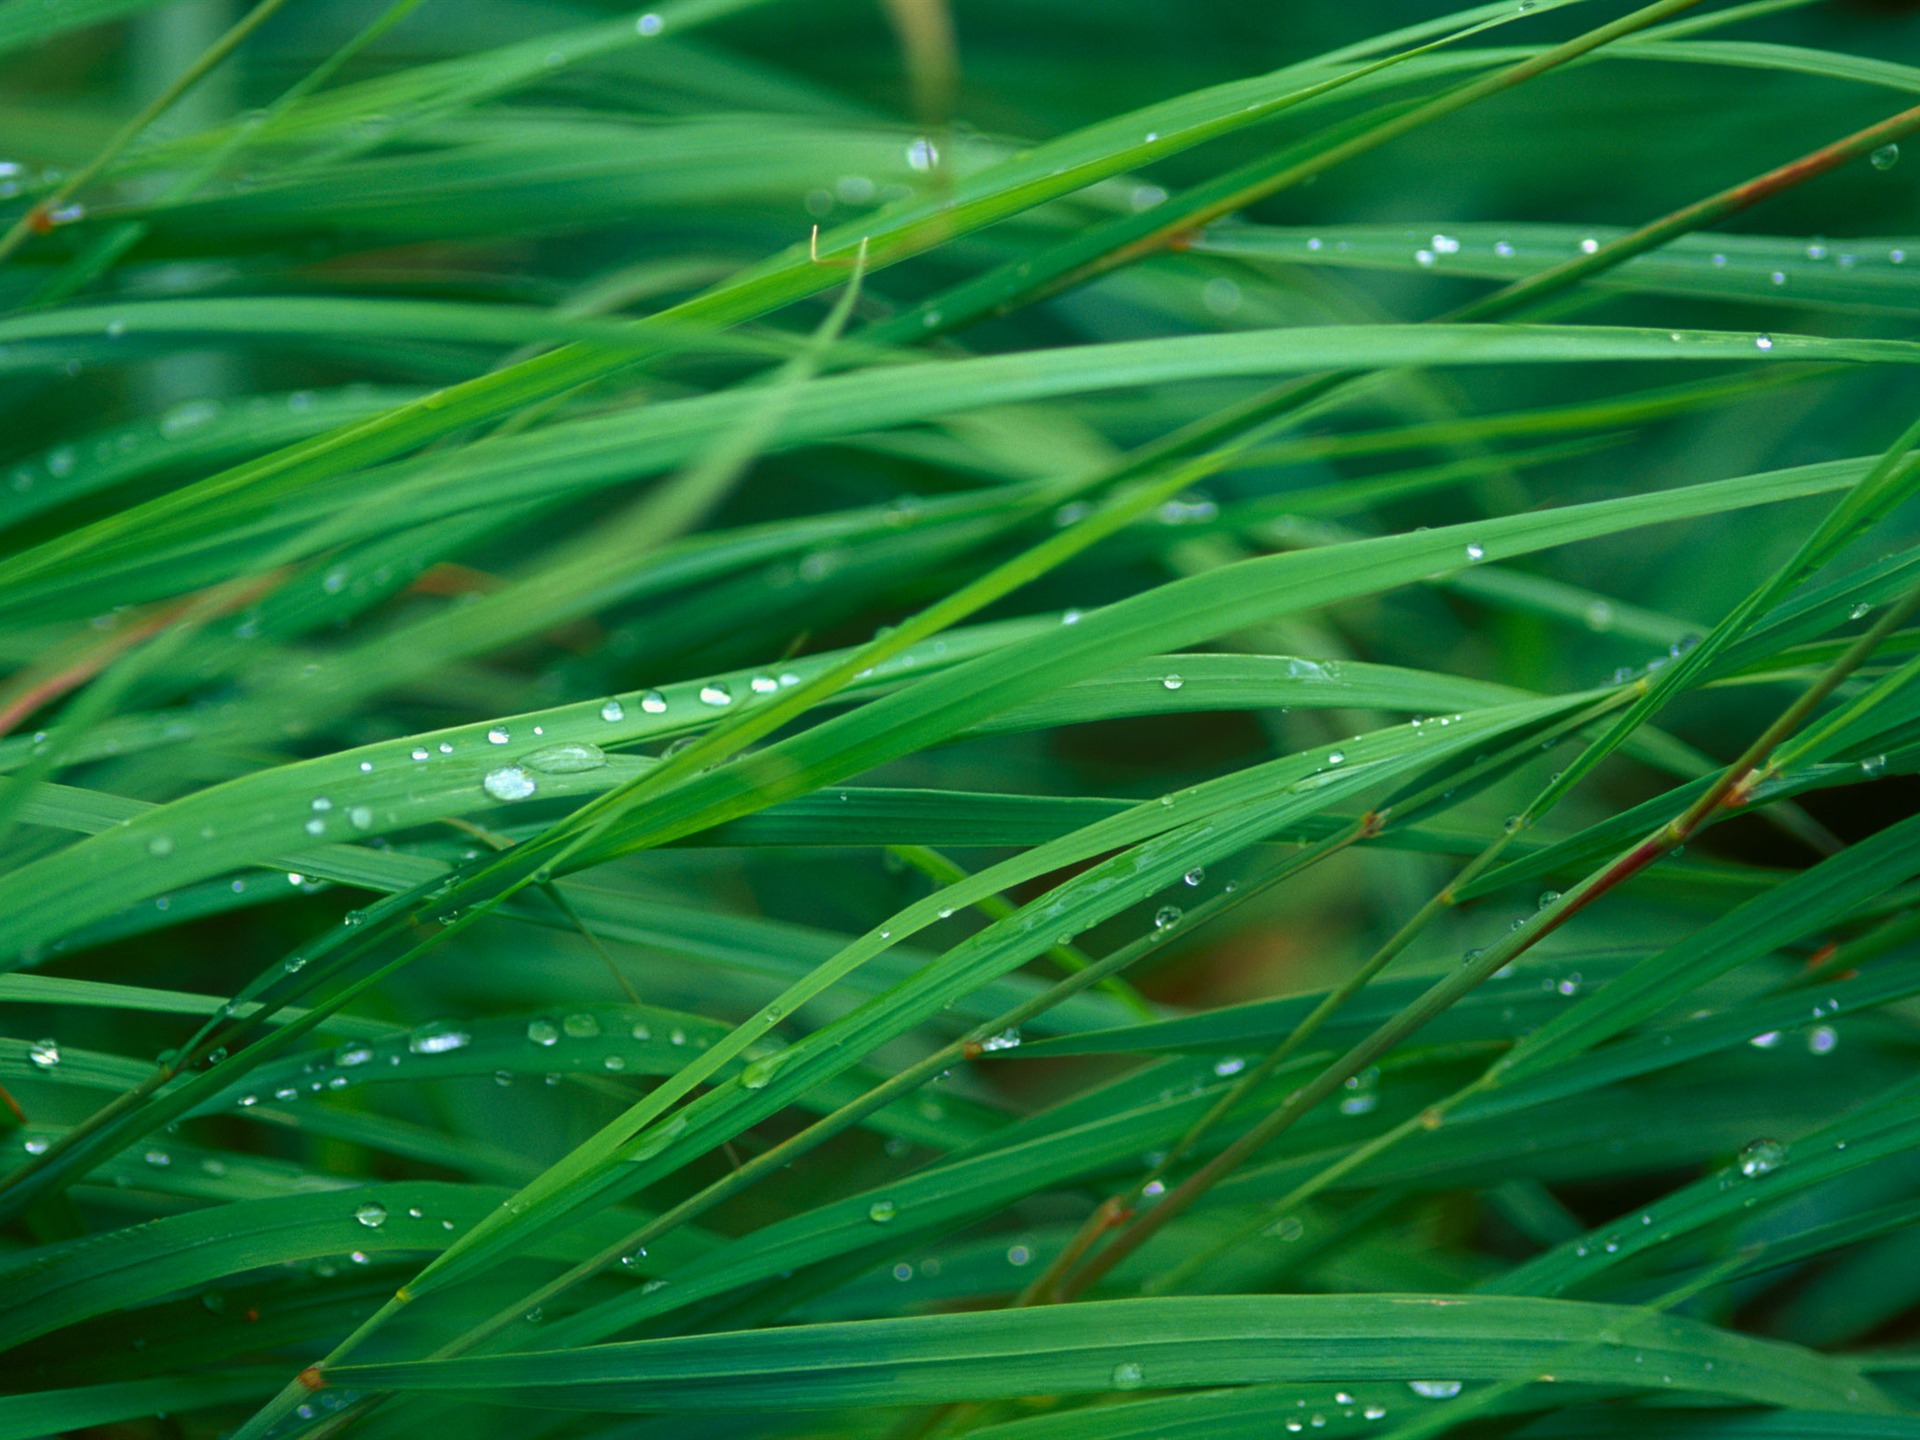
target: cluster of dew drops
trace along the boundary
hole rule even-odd
[[[602,748],[587,740],[543,744],[509,763],[486,771],[481,788],[494,800],[509,803],[528,800],[537,796],[541,776],[579,773],[602,768],[609,762]],[[735,687],[727,681],[716,679],[702,683],[697,692],[698,703],[713,710],[724,710],[736,703]],[[777,675],[755,674],[745,684],[752,696],[766,696],[800,683],[801,676],[790,671]],[[657,688],[640,692],[635,702],[642,713],[657,716],[669,712],[669,698]],[[616,697],[607,699],[597,709],[602,722],[618,725],[628,717],[627,703]],[[514,738],[510,726],[498,723],[487,730],[487,743],[506,747]],[[423,745],[411,752],[416,761],[428,761],[433,754]],[[451,754],[451,746],[441,743],[440,751]],[[542,727],[535,727],[536,738],[542,733]]]

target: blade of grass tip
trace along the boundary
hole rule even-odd
[[[1826,698],[1868,659],[1883,639],[1920,607],[1920,589],[1903,598],[1772,721],[1687,811],[1585,878],[1540,912],[1536,920],[1496,942],[1343,1057],[1260,1125],[1277,1135],[1320,1099],[1457,998],[1537,944],[1573,916],[1690,837],[1703,821],[1720,808],[1739,808],[1772,754]],[[1169,1285],[1189,1277],[1228,1251],[1256,1235],[1273,1219],[1409,1136],[1437,1128],[1452,1110],[1496,1084],[1513,1060],[1511,1052],[1475,1080],[1396,1127],[1361,1145],[1263,1211],[1258,1220],[1187,1260],[1156,1285]]]
[[[886,847],[886,853],[943,887],[953,885],[968,877],[969,872],[941,853],[923,845],[892,845]],[[1146,1020],[1158,1017],[1153,1007],[1134,987],[1119,978],[1102,981],[1100,988],[1113,995],[1139,1018]],[[1072,973],[1086,968],[1093,961],[1084,951],[1070,943],[1058,943],[1045,953],[1065,971]],[[1005,920],[1012,916],[1017,908],[1002,895],[990,895],[974,901],[972,907],[993,921]]]
[[[276,99],[258,119],[236,127],[205,159],[161,190],[157,202],[168,205],[188,198],[271,130],[275,122],[306,96],[319,89],[360,52],[392,30],[425,1],[421,0],[394,0],[388,8]],[[150,232],[146,221],[129,221],[119,225],[87,247],[44,284],[23,309],[36,309],[60,303],[97,279]]]
[[[199,58],[117,130],[93,158],[58,184],[0,235],[0,263],[4,263],[31,237],[48,232],[55,225],[59,211],[127,149],[146,129],[248,39],[262,24],[285,5],[288,0],[260,0],[253,9],[203,52]]]

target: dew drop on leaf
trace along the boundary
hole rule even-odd
[[[1736,1162],[1741,1175],[1752,1178],[1767,1174],[1780,1166],[1786,1160],[1787,1146],[1776,1140],[1763,1138],[1753,1142],[1740,1151]]]
[[[607,763],[607,755],[599,746],[586,742],[562,742],[542,747],[523,756],[521,762],[524,767],[543,773],[554,774],[577,773],[603,768]]]
[[[471,1040],[470,1033],[438,1022],[431,1022],[416,1029],[409,1035],[408,1048],[411,1053],[427,1055],[446,1053],[465,1047]]]
[[[512,802],[528,799],[536,793],[536,783],[521,766],[514,765],[502,767],[487,773],[482,782],[482,788],[491,798],[505,802]]]

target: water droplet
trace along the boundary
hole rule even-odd
[[[496,725],[489,729],[486,736],[487,741],[492,744],[501,745],[509,743],[511,736],[509,729],[503,725]]]
[[[1112,1372],[1112,1386],[1117,1389],[1127,1390],[1140,1388],[1145,1382],[1144,1370],[1140,1363],[1132,1361],[1125,1361],[1116,1365]]]
[[[471,1036],[465,1031],[437,1022],[431,1022],[414,1030],[409,1036],[408,1048],[411,1053],[427,1055],[445,1053],[465,1047],[471,1040]]]
[[[919,137],[910,142],[906,149],[906,160],[911,169],[921,172],[929,172],[938,161],[939,157],[937,148],[932,141],[924,137]]]
[[[719,682],[710,682],[702,687],[699,693],[700,702],[710,706],[723,707],[732,703],[732,692],[726,684]]]
[[[744,1066],[740,1074],[740,1083],[745,1089],[756,1090],[765,1088],[770,1082],[785,1057],[779,1053],[752,1060]]]
[[[352,1067],[367,1063],[373,1058],[374,1051],[367,1045],[357,1042],[349,1042],[337,1048],[333,1057],[335,1065],[342,1067]]]
[[[663,21],[659,15],[652,13],[644,13],[636,19],[636,32],[642,36],[650,37],[659,34],[663,27]]]
[[[602,720],[611,723],[616,723],[624,719],[625,711],[619,699],[608,699],[600,708],[599,712]]]
[[[1900,149],[1897,143],[1888,143],[1872,151],[1869,157],[1870,163],[1876,170],[1885,171],[1890,169],[1899,161]]]
[[[1483,559],[1485,554],[1484,547],[1476,542],[1465,545],[1465,555],[1470,562],[1477,562]]]
[[[150,838],[146,847],[149,854],[158,857],[164,857],[172,853],[174,849],[174,841],[170,836],[162,835],[157,835]]]
[[[1368,1404],[1362,1411],[1363,1416],[1369,1420],[1377,1420],[1385,1417],[1387,1413],[1385,1408],[1377,1404]]]
[[[1153,923],[1156,929],[1165,930],[1177,925],[1182,917],[1183,911],[1177,906],[1168,905],[1162,907],[1156,912]]]
[[[1781,1032],[1774,1030],[1752,1036],[1748,1043],[1755,1048],[1770,1049],[1778,1045],[1782,1037]]]
[[[1870,777],[1878,775],[1884,771],[1887,763],[1887,758],[1883,753],[1863,758],[1860,762],[1860,766],[1862,773]]]
[[[602,1027],[598,1019],[592,1014],[583,1012],[567,1015],[562,1022],[562,1028],[565,1034],[572,1038],[593,1038],[602,1034]]]
[[[1182,878],[1184,884],[1190,887],[1197,887],[1205,881],[1205,869],[1201,866],[1196,866],[1186,871]]]
[[[43,1070],[49,1070],[60,1064],[61,1054],[58,1042],[52,1038],[45,1038],[32,1042],[29,1046],[29,1059],[34,1066]]]
[[[1579,247],[1582,253],[1590,255],[1596,253],[1599,248],[1599,243],[1595,237],[1582,238]]]
[[[350,824],[358,831],[370,831],[374,826],[375,820],[374,813],[370,807],[363,805],[356,805],[349,808],[347,815]]]
[[[505,802],[524,800],[533,796],[536,789],[535,781],[518,764],[500,768],[490,772],[483,779],[482,788],[492,798]]]
[[[1178,673],[1169,673],[1162,678],[1162,686],[1169,691],[1176,691],[1183,687],[1184,681]]]
[[[779,689],[779,682],[774,676],[756,675],[750,680],[750,689],[757,694],[768,694],[773,693]]]
[[[1431,1399],[1448,1399],[1459,1395],[1463,1387],[1459,1380],[1416,1380],[1407,1382],[1409,1387],[1416,1395]]]
[[[1214,1075],[1221,1078],[1227,1078],[1237,1074],[1244,1070],[1246,1063],[1244,1059],[1237,1057],[1229,1057],[1216,1062],[1212,1067]]]
[[[411,759],[417,762],[426,762],[430,757],[430,752],[424,747],[415,747],[410,751]]]
[[[1774,343],[1771,335],[1761,334],[1755,337],[1754,344],[1756,348],[1765,351],[1770,351],[1773,347]]]
[[[1810,1053],[1816,1055],[1828,1054],[1837,1046],[1838,1036],[1834,1026],[1820,1025],[1809,1030],[1807,1034],[1807,1047]]]
[[[1331,766],[1336,766],[1344,763],[1346,758],[1343,752],[1339,750],[1330,751],[1327,757],[1326,763]]]
[[[1771,1139],[1760,1139],[1751,1143],[1740,1152],[1736,1162],[1741,1175],[1751,1178],[1761,1176],[1779,1167],[1786,1159],[1787,1149],[1784,1143]]]
[[[526,1033],[529,1040],[541,1046],[551,1046],[557,1043],[559,1032],[558,1028],[552,1021],[545,1019],[536,1019],[528,1024]]]
[[[979,1042],[979,1047],[982,1052],[1000,1052],[1017,1048],[1022,1042],[1022,1035],[1018,1027],[1012,1027],[987,1037]]]
[[[354,1210],[354,1218],[363,1226],[370,1229],[379,1229],[388,1218],[388,1211],[384,1205],[376,1201],[369,1201],[361,1204]]]
[[[607,763],[606,753],[597,746],[587,742],[560,742],[537,749],[522,757],[521,765],[542,773],[555,774],[577,773],[603,768]]]
[[[875,1224],[889,1224],[896,1216],[896,1207],[893,1201],[885,1199],[873,1201],[868,1208],[868,1219]]]

